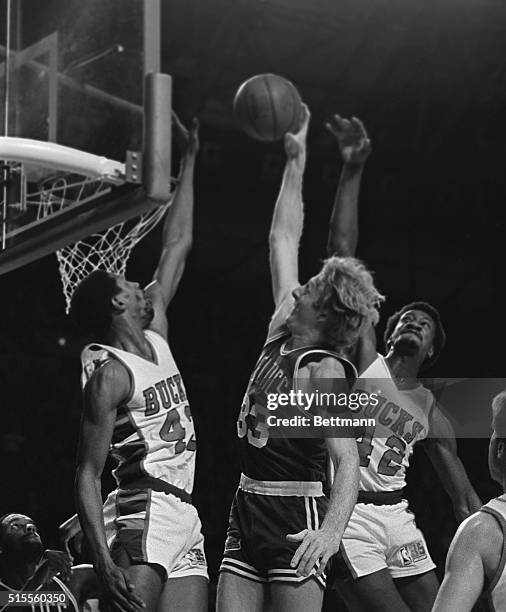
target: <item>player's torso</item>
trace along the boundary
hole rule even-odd
[[[85,348],[82,355],[83,367],[83,382],[90,377],[96,367],[112,356],[120,361],[128,370],[131,380],[131,395],[128,401],[118,409],[111,445],[111,453],[119,462],[114,474],[120,487],[129,484],[147,476],[163,480],[190,493],[193,486],[196,444],[194,427],[185,388],[179,371],[166,341],[154,332],[146,331],[145,335],[152,348],[154,363],[134,354],[111,347],[93,344]]]
[[[488,587],[483,597],[488,600],[490,612],[496,612],[506,610],[506,494],[499,497],[491,500],[481,508],[494,515],[501,527],[503,533],[502,552],[499,563],[494,575],[490,578]]]
[[[433,403],[433,397],[430,391],[421,385],[413,389],[405,390],[398,389],[382,356],[378,355],[377,359],[356,380],[355,391],[375,395],[377,402],[370,400],[369,405],[359,409],[357,416],[374,419],[376,423],[375,427],[368,427],[361,431],[361,436],[357,439],[361,465],[360,489],[366,491],[388,491],[402,489],[406,483],[406,471],[409,466],[409,460],[416,442],[427,437],[429,426],[429,416]]]
[[[313,346],[287,351],[284,346],[290,334],[282,333],[272,337],[266,342],[249,381],[242,405],[237,424],[243,471],[250,478],[266,481],[325,481],[327,453],[324,439],[306,438],[274,437],[270,435],[267,417],[273,413],[267,406],[267,394],[288,394],[293,388],[293,379],[297,371],[307,363],[317,361],[328,356],[338,357],[334,353]],[[301,408],[301,416],[305,415]]]

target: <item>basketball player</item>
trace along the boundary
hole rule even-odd
[[[332,258],[326,261],[320,273],[301,287],[298,280],[298,249],[303,223],[301,188],[306,156],[305,143],[309,119],[309,111],[304,106],[304,120],[298,134],[286,134],[285,143],[287,158],[283,181],[274,212],[270,236],[270,256],[273,291],[276,309],[269,327],[267,339],[248,385],[238,422],[238,430],[243,470],[238,491],[233,502],[218,587],[217,608],[219,612],[258,611],[270,606],[277,611],[316,611],[321,609],[324,584],[324,569],[330,557],[338,550],[340,539],[356,499],[358,472],[358,459],[355,441],[351,438],[277,438],[269,433],[267,399],[269,391],[287,391],[295,389],[327,391],[349,390],[347,379],[355,379],[354,367],[336,352],[355,342],[364,320],[377,315],[376,305],[382,298],[374,287],[371,275],[361,263],[351,258]],[[327,454],[326,446],[336,469],[336,476],[329,500],[323,494]]]
[[[161,256],[151,284],[144,291],[136,283],[103,271],[94,272],[78,286],[72,298],[71,314],[80,328],[94,337],[95,342],[83,350],[84,409],[81,427],[76,480],[76,491],[79,519],[90,548],[94,567],[104,596],[113,610],[132,612],[143,607],[150,612],[159,609],[204,611],[207,607],[207,570],[199,517],[191,501],[195,461],[195,432],[185,388],[167,342],[168,325],[165,312],[177,289],[191,244],[193,207],[193,172],[198,146],[198,125],[195,120],[190,134],[176,121],[176,134],[184,144],[180,180],[163,228]],[[101,475],[109,449],[119,463],[114,473],[118,488],[109,495],[103,507],[101,501]]]
[[[384,612],[430,611],[437,592],[438,583],[423,534],[417,527],[404,496],[405,477],[414,444],[422,440],[447,492],[451,497],[459,522],[479,508],[481,504],[456,453],[456,444],[451,425],[438,408],[432,393],[418,382],[419,372],[435,363],[444,345],[445,335],[437,309],[424,302],[415,302],[405,306],[388,320],[384,339],[387,350],[386,358],[377,353],[374,325],[367,325],[361,337],[354,356],[360,375],[356,385],[357,392],[378,391],[379,404],[361,409],[364,416],[376,419],[376,426],[363,430],[357,441],[361,463],[358,502],[353,512],[342,540],[341,551],[343,567],[336,563],[333,569],[339,577],[338,589],[351,611]],[[355,254],[358,235],[357,211],[360,182],[363,166],[372,149],[363,124],[356,118],[348,120],[335,115],[327,127],[336,136],[344,163],[333,210],[329,240],[329,252],[349,257]]]
[[[49,550],[44,551],[43,545],[35,523],[31,518],[25,515],[16,513],[10,513],[0,517],[0,591],[14,593],[18,591],[42,591],[61,592],[68,596],[68,606],[77,612],[77,603],[71,592],[65,583],[70,579],[71,574],[70,557],[61,551]],[[62,606],[48,604],[44,609],[62,610]],[[33,604],[32,609],[43,609],[37,604]],[[7,609],[8,605],[0,605],[0,610]]]
[[[503,495],[491,500],[461,524],[451,543],[446,562],[445,576],[438,593],[433,612],[470,612],[479,599],[488,605],[488,609],[492,612],[506,610],[506,574],[505,570],[506,558],[506,391],[495,397],[492,403],[493,418],[488,460],[491,477],[502,486]]]

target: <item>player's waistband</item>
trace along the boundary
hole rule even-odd
[[[281,496],[295,496],[318,497],[323,496],[323,486],[321,482],[315,481],[261,481],[250,478],[243,474],[241,474],[239,486],[243,491],[260,495]]]
[[[174,495],[182,501],[186,503],[192,504],[192,496],[182,489],[155,477],[145,476],[145,477],[126,483],[120,483],[118,488],[122,490],[143,489],[150,489],[156,491]]]
[[[405,497],[403,488],[398,490],[390,491],[380,491],[376,492],[372,491],[359,491],[358,496],[357,503],[361,503],[379,505],[393,505],[401,502]]]

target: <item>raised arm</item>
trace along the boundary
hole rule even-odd
[[[359,480],[359,458],[356,441],[353,436],[347,437],[327,437],[325,440],[334,469],[335,474],[330,494],[330,500],[327,512],[319,530],[305,530],[297,534],[288,534],[287,539],[301,542],[292,560],[291,564],[300,575],[307,576],[315,565],[319,562],[317,574],[322,574],[329,559],[338,551],[342,537],[357,499]],[[297,378],[298,388],[306,389],[311,392],[317,390],[325,398],[325,393],[336,394],[340,382],[344,382],[343,390],[348,388],[343,367],[339,362],[332,358],[326,358],[316,365],[301,369]]]
[[[193,183],[195,162],[199,147],[198,132],[199,125],[197,119],[193,119],[192,125],[189,132],[182,124],[173,112],[174,135],[181,151],[181,169],[172,203],[167,213],[162,230],[162,249],[160,258],[153,277],[153,281],[146,289],[152,300],[154,308],[155,315],[150,327],[166,335],[166,309],[174,296],[182,276],[187,256],[191,248],[193,227],[193,208],[194,202]]]
[[[85,536],[91,549],[95,571],[112,608],[120,612],[136,612],[142,605],[142,601],[135,593],[126,573],[115,564],[110,555],[106,540],[101,497],[101,476],[111,440],[118,407],[128,397],[130,390],[129,376],[125,368],[117,361],[112,361],[105,364],[96,371],[86,386],[84,393],[84,409],[81,425],[75,488],[79,519]]]
[[[328,255],[355,256],[358,239],[358,202],[361,178],[365,162],[371,153],[371,145],[364,126],[360,120],[354,117],[349,120],[342,118],[338,115],[334,115],[326,126],[329,131],[336,137],[343,161],[343,166],[336,194],[331,218],[327,248]]]
[[[304,113],[302,125],[298,133],[285,135],[285,141],[286,163],[280,191],[275,205],[269,238],[270,254],[270,264],[272,280],[273,295],[276,308],[281,304],[286,296],[299,284],[298,273],[298,250],[303,227],[303,212],[302,187],[306,158],[306,139],[310,115],[308,108],[304,104]]]
[[[424,447],[441,480],[442,484],[452,501],[456,518],[460,522],[481,508],[482,503],[471,484],[464,467],[457,453],[457,446],[453,429],[451,424],[436,405],[432,411],[429,427],[430,436],[424,443]]]
[[[343,162],[343,165],[331,215],[327,247],[327,255],[355,256],[358,240],[358,203],[361,179],[364,165],[371,152],[371,144],[364,125],[360,120],[354,117],[349,120],[335,114],[326,125],[327,129],[336,137]],[[377,354],[375,327],[371,324],[364,327],[353,353],[351,356],[361,374],[376,358]]]

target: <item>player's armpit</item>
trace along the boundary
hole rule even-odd
[[[292,291],[300,285],[298,283],[287,293],[286,293],[273,315],[269,325],[267,337],[268,339],[275,335],[284,329],[286,324],[286,320],[293,308],[294,302]]]

